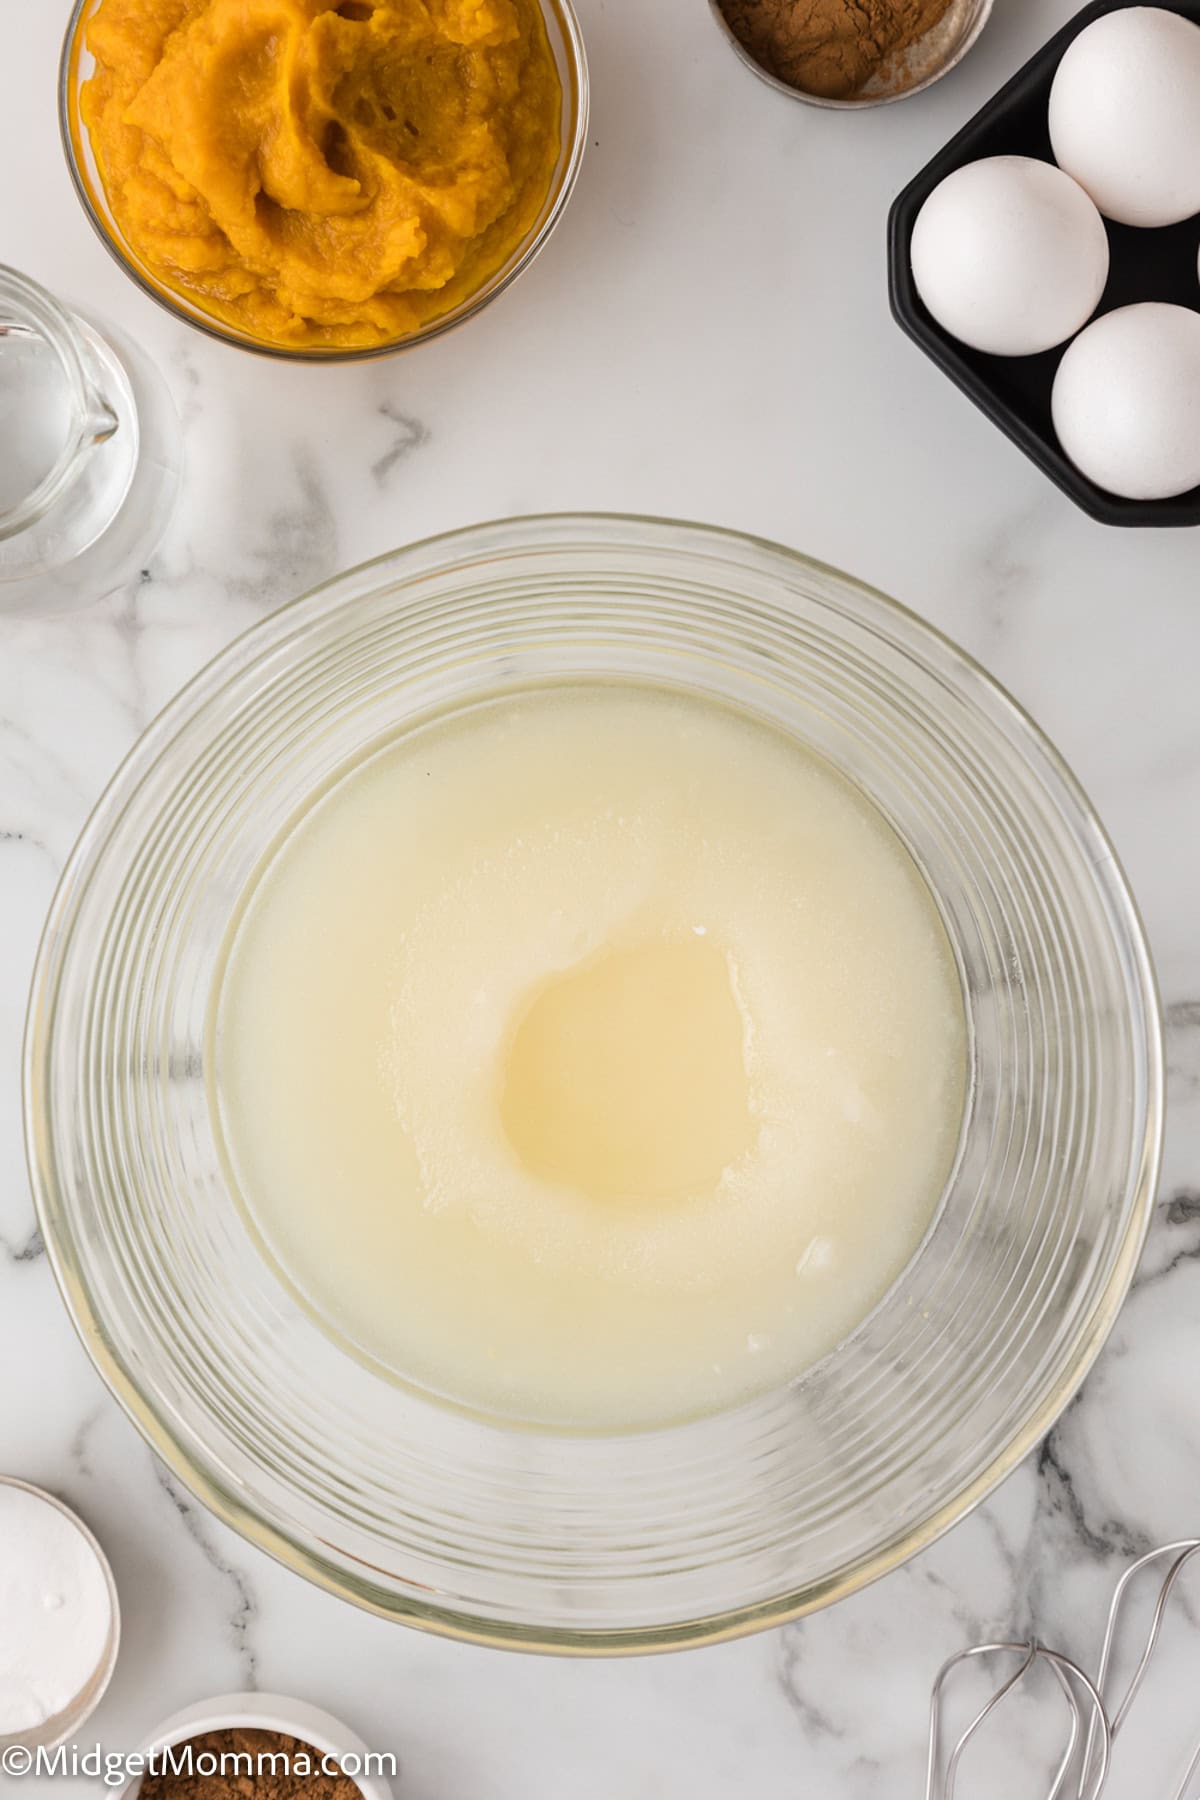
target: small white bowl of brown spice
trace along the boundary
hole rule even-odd
[[[395,1767],[394,1753],[386,1747],[374,1752],[343,1722],[308,1703],[271,1694],[239,1693],[201,1702],[176,1713],[158,1728],[139,1753],[145,1767],[120,1792],[116,1800],[394,1800],[388,1773]]]
[[[711,10],[740,59],[767,84],[807,104],[832,109],[851,109],[888,104],[921,92],[957,66],[978,39],[992,11],[993,0],[710,0]]]

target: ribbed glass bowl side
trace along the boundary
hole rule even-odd
[[[222,1516],[295,1567],[364,1606],[462,1636],[559,1650],[646,1649],[718,1636],[805,1611],[851,1590],[925,1545],[996,1483],[1049,1425],[1083,1378],[1128,1288],[1150,1214],[1161,1135],[1162,1063],[1154,982],[1136,914],[1112,852],[1079,789],[1026,717],[960,652],[893,602],[781,548],[696,526],[587,516],[508,521],[416,545],[349,574],[255,627],[184,691],[135,749],[84,832],[53,906],[32,994],[25,1066],[29,1154],[43,1230],[70,1309],[105,1377],[166,1461]],[[912,850],[937,896],[959,963],[969,1015],[973,1070],[956,1171],[920,1253],[883,1302],[844,1346],[792,1385],[728,1413],[657,1432],[596,1437],[509,1428],[447,1408],[352,1359],[299,1306],[255,1247],[229,1187],[213,1128],[205,1072],[211,995],[229,919],[265,848],[316,790],[370,747],[428,715],[548,681],[647,681],[709,694],[776,722],[842,767],[883,810]]]

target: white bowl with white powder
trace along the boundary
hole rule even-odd
[[[16,1745],[51,1748],[74,1734],[95,1708],[107,1686],[116,1660],[120,1630],[117,1594],[109,1564],[91,1532],[71,1510],[53,1496],[21,1480],[0,1476],[0,1748]]]

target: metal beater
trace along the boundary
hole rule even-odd
[[[1009,1695],[1044,1668],[1052,1673],[1068,1707],[1069,1732],[1045,1800],[1100,1800],[1109,1776],[1112,1748],[1140,1692],[1157,1648],[1168,1603],[1185,1567],[1200,1551],[1200,1540],[1185,1540],[1160,1547],[1137,1560],[1121,1577],[1113,1593],[1094,1681],[1070,1658],[1036,1642],[983,1644],[949,1657],[937,1675],[932,1692],[925,1800],[955,1800],[959,1770],[966,1750]],[[1139,1659],[1122,1693],[1113,1692],[1112,1672],[1118,1641],[1126,1635],[1126,1618],[1144,1572],[1164,1565],[1165,1570]],[[946,1691],[957,1672],[980,1660],[997,1664],[998,1684],[954,1742],[945,1744],[944,1716]],[[1200,1800],[1200,1744],[1170,1800]]]

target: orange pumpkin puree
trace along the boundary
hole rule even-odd
[[[155,280],[256,339],[280,346],[371,346],[403,337],[470,296],[505,263],[538,218],[560,151],[561,86],[537,0],[160,0],[103,0],[86,29],[96,67],[82,89],[81,111],[116,225]]]

